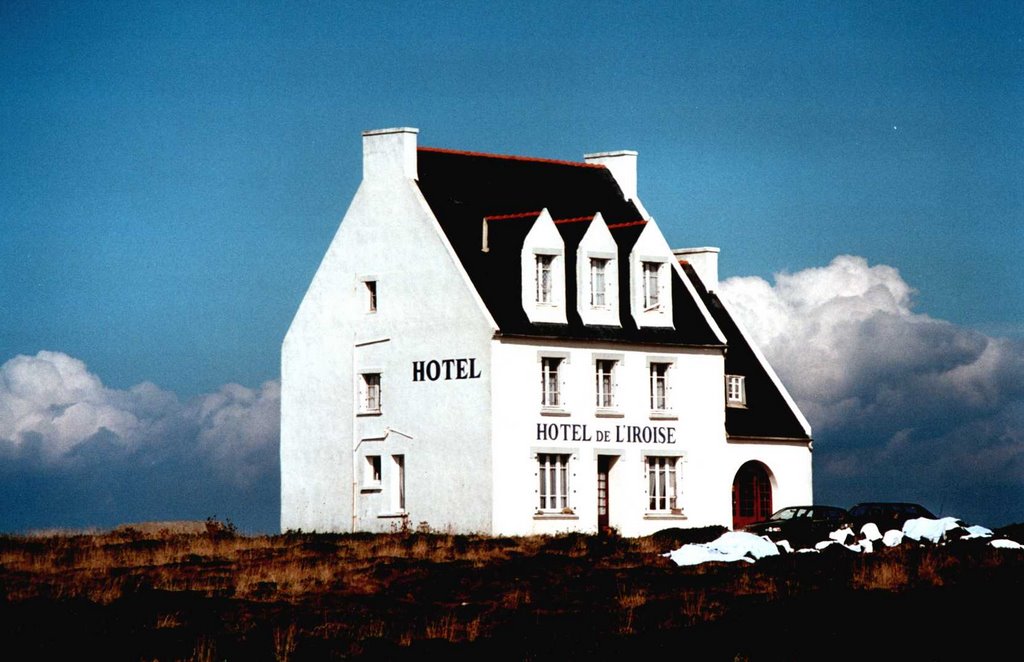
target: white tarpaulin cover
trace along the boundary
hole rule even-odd
[[[887,547],[898,546],[908,539],[924,543],[940,544],[953,539],[989,538],[994,535],[992,531],[982,526],[964,526],[960,520],[950,517],[936,519],[920,518],[908,520],[901,530],[890,530],[882,534],[874,523],[867,523],[861,528],[859,537],[847,526],[830,533],[826,539],[804,548],[794,550],[787,541],[773,542],[766,537],[740,531],[726,533],[709,543],[683,545],[679,549],[662,554],[680,566],[695,565],[711,561],[728,562],[740,561],[753,562],[763,557],[793,552],[816,552],[834,545],[839,545],[856,552],[871,553],[878,547],[873,543],[880,540]],[[1024,549],[1024,545],[1008,539],[995,539],[988,542],[992,547],[1006,549]],[[955,531],[960,535],[949,535]]]

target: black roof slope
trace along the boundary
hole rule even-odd
[[[729,436],[744,437],[772,437],[776,438],[809,439],[801,423],[756,356],[730,314],[715,293],[707,291],[691,265],[682,261],[681,265],[727,340],[727,350],[725,358],[725,374],[745,376],[746,407],[726,407],[726,431]]]
[[[675,271],[672,277],[674,328],[637,327],[629,310],[628,255],[643,228],[644,219],[634,204],[625,198],[609,170],[601,165],[462,152],[420,147],[418,153],[418,186],[503,335],[514,335],[692,346],[721,345]],[[520,254],[523,242],[537,215],[545,207],[556,221],[594,216],[599,211],[610,228],[619,250],[619,294],[621,327],[584,325],[576,308],[576,249],[589,224],[585,221],[555,223],[565,243],[566,293],[567,324],[531,323],[522,307]],[[483,217],[518,215],[518,217],[488,220],[488,252],[481,251]]]

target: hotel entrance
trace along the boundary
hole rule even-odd
[[[607,534],[611,531],[610,518],[611,497],[610,482],[611,468],[617,459],[615,455],[597,455],[597,495],[598,533]]]

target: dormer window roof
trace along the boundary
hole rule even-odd
[[[576,249],[577,267],[576,271],[577,311],[584,325],[621,327],[619,316],[619,303],[618,246],[599,212],[591,220]]]
[[[523,309],[532,323],[566,324],[566,306],[565,251],[563,241],[549,213],[544,209],[536,218],[523,240],[521,251],[521,301]]]

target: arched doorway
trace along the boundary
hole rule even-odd
[[[762,463],[755,461],[749,461],[742,465],[737,472],[733,484],[733,529],[738,530],[751,523],[766,519],[772,514],[772,490],[767,467]]]

